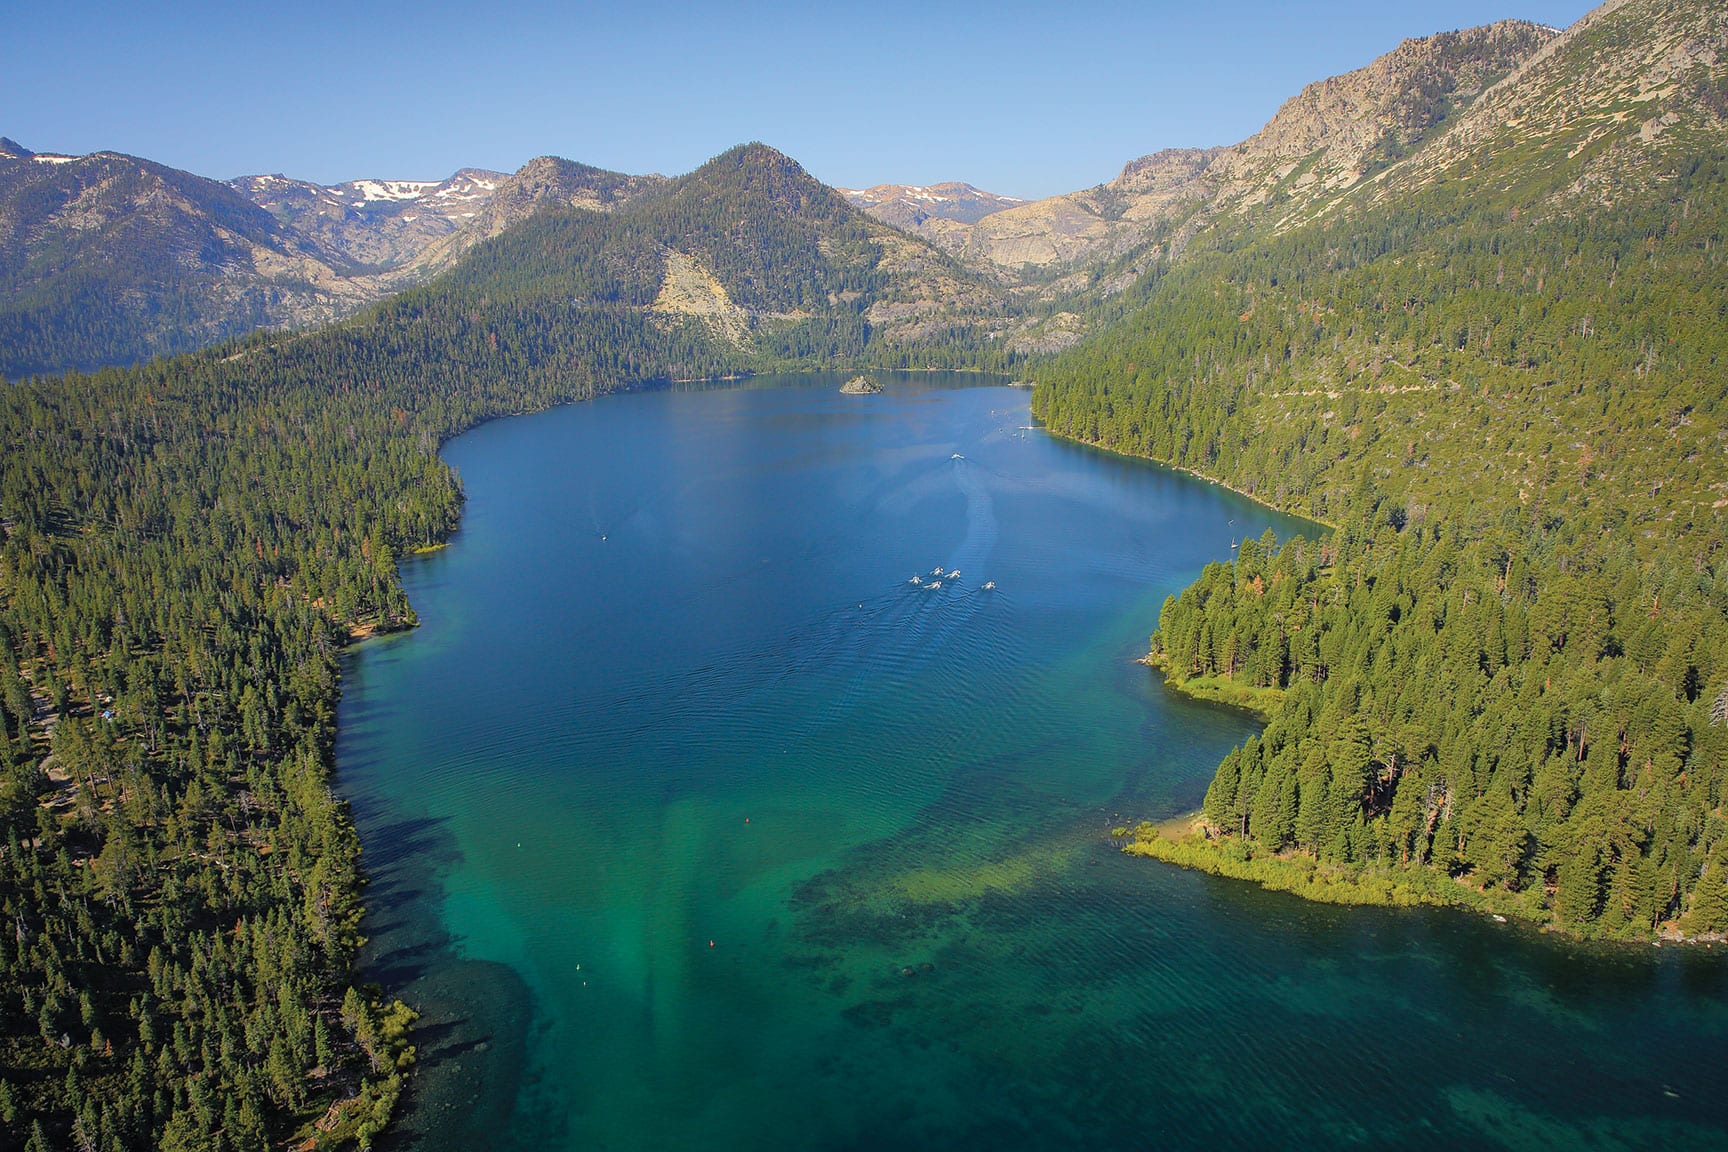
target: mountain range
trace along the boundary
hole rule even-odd
[[[666,177],[615,174],[556,157],[540,157],[512,174],[465,168],[440,181],[364,179],[326,186],[275,174],[216,181],[116,153],[37,155],[8,140],[0,145],[0,373],[9,376],[130,361],[194,348],[255,328],[303,328],[347,315],[447,268],[471,247],[548,204],[608,211],[666,183]],[[1005,288],[995,332],[1023,352],[1049,352],[1071,344],[1088,329],[1087,314],[1204,231],[1236,219],[1271,216],[1285,226],[1316,212],[1433,137],[1486,89],[1558,35],[1553,29],[1512,21],[1406,42],[1361,70],[1311,85],[1284,105],[1260,133],[1232,147],[1168,150],[1127,162],[1118,178],[1088,190],[1027,202],[956,183],[837,190],[851,206],[946,253],[973,277]]]
[[[658,177],[629,177],[550,157],[533,160],[512,175],[467,168],[442,181],[358,180],[327,187],[278,175],[246,176],[224,183],[114,152],[74,156],[34,152],[0,138],[0,373],[8,377],[132,361],[191,349],[258,328],[303,328],[338,319],[445,268],[476,242],[497,233],[546,202],[605,209],[663,181]]]

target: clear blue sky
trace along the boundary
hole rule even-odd
[[[1577,0],[1317,0],[1313,3],[1229,2],[900,3],[691,5],[629,0],[602,3],[466,5],[440,2],[102,3],[13,0],[0,4],[0,132],[37,151],[121,150],[218,178],[272,171],[328,183],[356,177],[439,178],[465,165],[508,170],[546,152],[625,171],[679,174],[737,142],[759,139],[789,153],[822,180],[841,186],[957,179],[1027,198],[1088,186],[1111,177],[1126,160],[1163,147],[1231,143],[1252,133],[1302,84],[1363,65],[1404,38],[1514,17],[1565,27],[1592,6]]]

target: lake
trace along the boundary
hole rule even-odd
[[[1119,854],[1111,828],[1196,808],[1218,759],[1256,729],[1249,716],[1177,698],[1139,663],[1162,602],[1245,537],[1313,528],[1179,473],[1058,441],[1029,425],[1028,393],[973,374],[885,374],[881,395],[841,395],[834,374],[632,393],[482,426],[445,446],[469,499],[451,546],[402,565],[421,628],[359,646],[347,661],[338,753],[340,789],[353,800],[370,872],[367,974],[422,1008],[421,1063],[398,1142],[420,1149],[1275,1148],[1728,1148],[1728,950],[1581,946],[1453,910],[1337,909]]]

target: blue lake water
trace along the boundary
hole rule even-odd
[[[423,1149],[1251,1148],[1728,1148],[1728,951],[1582,947],[1448,910],[1333,909],[1118,854],[1110,828],[1195,807],[1219,757],[1254,729],[1246,716],[1176,698],[1138,663],[1162,602],[1244,537],[1305,527],[1192,477],[1059,442],[1030,427],[1026,393],[969,376],[884,374],[884,394],[846,397],[828,374],[629,394],[483,426],[446,446],[470,499],[452,546],[403,565],[420,629],[362,645],[347,664],[338,763],[372,869],[370,974],[423,1008],[422,1060],[400,1142]]]

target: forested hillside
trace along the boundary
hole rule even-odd
[[[480,247],[454,274],[322,333],[255,336],[211,351],[128,369],[27,381],[0,391],[0,839],[0,975],[0,1141],[30,1149],[258,1149],[292,1136],[312,1138],[311,1121],[336,1105],[326,1143],[370,1136],[395,1101],[409,1011],[349,989],[360,905],[356,838],[329,785],[339,650],[350,632],[402,627],[414,619],[396,581],[395,557],[443,539],[456,522],[462,493],[435,451],[444,438],[479,421],[648,381],[784,363],[955,358],[968,346],[963,316],[923,345],[910,327],[884,338],[868,318],[873,307],[952,307],[943,294],[975,291],[948,262],[869,221],[776,152],[755,146],[736,150],[623,211],[548,210]],[[682,311],[666,298],[673,265],[713,283],[732,311],[718,315]]]
[[[1575,931],[1631,936],[1728,931],[1728,730],[1728,576],[1723,567],[1728,504],[1728,272],[1721,244],[1728,233],[1728,22],[1708,5],[1615,4],[1564,37],[1432,143],[1310,224],[1283,232],[1246,228],[1211,236],[1162,275],[1132,318],[1039,372],[1034,410],[1056,431],[1209,475],[1337,528],[1319,543],[1249,546],[1164,607],[1153,649],[1175,682],[1217,677],[1260,693],[1273,723],[1222,765],[1206,799],[1205,824],[1221,858],[1330,864],[1345,879],[1391,871],[1436,899],[1482,892]]]

